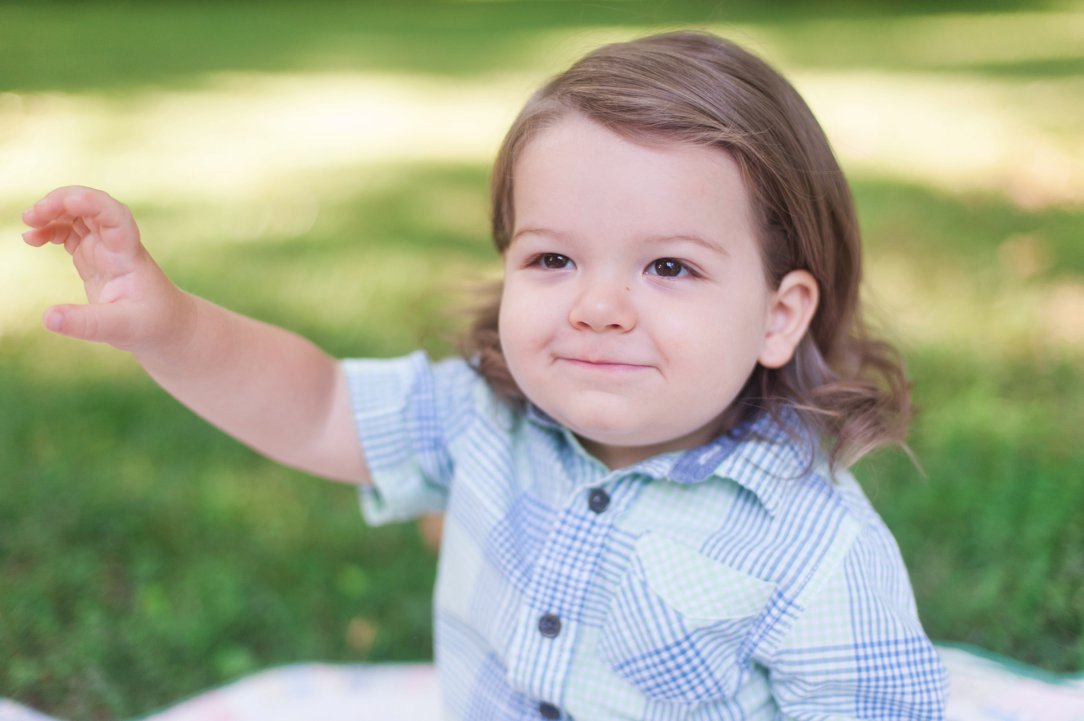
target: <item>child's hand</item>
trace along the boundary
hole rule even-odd
[[[49,308],[44,315],[45,326],[54,332],[80,339],[106,343],[130,351],[148,350],[184,335],[186,295],[173,285],[142,246],[138,228],[128,208],[102,191],[73,186],[54,190],[23,214],[23,221],[34,229],[23,233],[24,241],[36,248],[47,243],[62,244],[72,257],[86,290],[89,305],[60,305]]]
[[[347,383],[339,363],[297,334],[233,313],[179,289],[166,277],[141,244],[139,232],[129,209],[103,192],[78,186],[54,190],[22,215],[33,229],[23,234],[28,245],[62,244],[68,250],[84,283],[89,304],[53,306],[44,315],[48,329],[76,338],[107,343],[132,352],[141,365],[162,387],[205,419],[269,457],[318,475],[353,482],[365,482],[369,476],[354,428]]]

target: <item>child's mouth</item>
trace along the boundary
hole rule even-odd
[[[558,360],[577,368],[607,372],[629,372],[649,369],[650,366],[637,363],[631,363],[619,360],[609,359],[596,359],[565,357],[560,357]]]

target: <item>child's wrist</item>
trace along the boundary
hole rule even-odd
[[[130,348],[131,353],[142,366],[149,372],[159,369],[166,369],[190,364],[190,354],[200,321],[200,302],[198,298],[171,284],[169,290],[161,300],[161,311],[156,319],[151,321],[154,326],[142,341]]]

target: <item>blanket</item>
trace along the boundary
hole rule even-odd
[[[144,717],[140,721],[302,721],[315,718],[325,721],[439,721],[440,697],[436,672],[431,664],[343,664],[303,663],[265,670]],[[938,646],[949,672],[951,688],[946,721],[1084,721],[1084,677],[1057,676],[971,647],[942,645]],[[0,721],[59,721],[54,718],[10,700],[0,699]]]

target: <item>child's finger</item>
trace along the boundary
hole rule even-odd
[[[123,308],[115,304],[106,303],[93,305],[60,305],[49,308],[43,318],[44,325],[52,332],[82,340],[99,342],[122,343],[128,336],[130,324],[127,314]]]
[[[65,213],[64,204],[64,197],[74,191],[73,187],[55,189],[39,200],[22,214],[23,221],[32,227],[40,228],[61,219]]]
[[[116,251],[132,247],[138,242],[138,230],[132,215],[127,207],[102,191],[75,186],[62,196],[64,209],[77,223],[82,223],[85,227],[96,228],[103,243],[108,249]]]
[[[27,244],[35,247],[39,247],[48,243],[54,234],[51,229],[42,230],[36,229],[22,233],[22,237]]]
[[[63,245],[68,254],[74,256],[79,245],[83,237],[72,231],[64,240]]]
[[[67,242],[69,236],[73,235],[73,230],[71,226],[64,224],[53,223],[44,227],[24,232],[22,236],[25,242],[31,246],[38,247],[49,243],[58,244],[63,244]]]
[[[133,247],[139,242],[138,229],[128,208],[104,192],[82,186],[68,186],[52,191],[23,213],[24,222],[34,228],[43,228],[52,222],[68,222],[83,228],[91,227],[99,230],[103,242],[109,249],[118,251]]]

